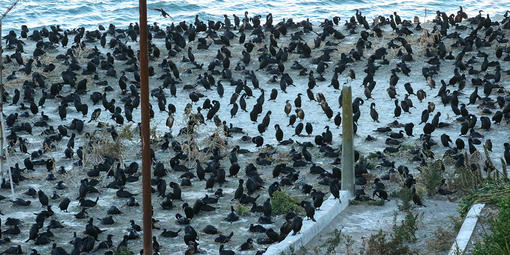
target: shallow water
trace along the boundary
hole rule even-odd
[[[487,13],[491,14],[510,8],[510,1],[502,0],[461,1],[425,0],[421,1],[401,0],[381,0],[377,1],[359,0],[330,0],[322,1],[316,0],[298,1],[278,0],[274,1],[252,0],[238,0],[234,1],[218,0],[192,0],[176,1],[148,0],[148,21],[169,24],[174,21],[179,22],[183,20],[192,21],[197,14],[202,19],[223,20],[223,14],[243,16],[244,11],[248,11],[251,15],[259,14],[264,16],[269,12],[273,13],[275,21],[285,18],[291,18],[298,20],[309,18],[314,21],[318,21],[335,16],[339,16],[343,18],[353,16],[354,9],[358,9],[370,19],[379,15],[388,15],[395,11],[404,18],[411,18],[415,16],[432,18],[437,9],[448,13],[457,12],[459,4],[463,6],[466,12],[471,15],[483,9]],[[124,26],[138,21],[138,1],[108,0],[57,0],[53,1],[37,0],[22,0],[4,20],[4,34],[13,29],[20,29],[21,24],[26,24],[29,28],[46,26],[58,24],[66,28],[72,28],[80,26],[94,27],[100,24],[106,24],[113,23],[119,26]],[[4,11],[14,0],[0,0],[0,13]],[[174,19],[163,18],[155,8],[164,8]]]

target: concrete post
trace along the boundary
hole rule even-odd
[[[353,135],[353,123],[352,100],[352,88],[348,86],[342,88],[342,182],[341,189],[350,192],[354,195],[355,187],[354,160]]]

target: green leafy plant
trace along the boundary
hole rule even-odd
[[[120,248],[116,250],[112,253],[115,255],[134,255],[134,251],[133,253],[128,247],[122,246],[124,247],[118,247]]]
[[[291,196],[286,193],[282,191],[277,191],[273,193],[273,194],[270,201],[272,209],[272,213],[276,215],[286,214],[287,213],[293,211],[302,214],[304,211],[304,209],[298,205],[301,202],[299,198]]]
[[[241,216],[245,216],[249,214],[250,213],[250,209],[248,209],[248,208],[241,205],[238,205],[236,208],[236,213]]]

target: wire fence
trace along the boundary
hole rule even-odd
[[[10,166],[8,151],[6,146],[6,136],[4,130],[3,106],[4,91],[3,74],[3,41],[0,37],[0,170],[3,178],[8,171],[11,193],[14,200],[14,189],[12,177],[12,172]],[[16,0],[7,8],[0,18],[0,35],[1,38],[2,33],[2,24],[3,20],[8,14],[21,0]],[[6,172],[5,165],[7,165],[7,170]]]

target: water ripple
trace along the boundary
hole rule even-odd
[[[395,11],[405,18],[410,18],[417,16],[424,18],[427,9],[428,18],[432,18],[436,10],[442,10],[450,13],[458,11],[458,6],[462,5],[467,12],[472,15],[483,9],[487,13],[494,14],[510,8],[510,3],[506,0],[459,1],[427,0],[420,1],[412,0],[380,0],[376,1],[364,0],[313,0],[301,1],[277,0],[269,2],[262,0],[236,0],[232,1],[220,0],[186,0],[182,1],[164,0],[148,0],[148,17],[150,23],[155,22],[163,24],[184,20],[193,21],[196,14],[202,19],[223,20],[223,14],[243,16],[246,10],[252,15],[272,13],[276,21],[285,18],[292,18],[297,21],[308,17],[313,21],[318,21],[338,15],[344,19],[353,15],[355,9],[362,11],[369,19],[379,15],[388,15]],[[16,7],[3,21],[4,35],[10,30],[19,30],[22,24],[26,24],[29,28],[38,28],[51,25],[60,25],[65,28],[72,28],[82,26],[89,28],[95,27],[100,24],[114,23],[118,26],[125,26],[138,20],[138,1],[108,0],[23,0]],[[164,19],[154,8],[164,8],[175,20]],[[13,0],[0,0],[0,12],[6,9]]]

